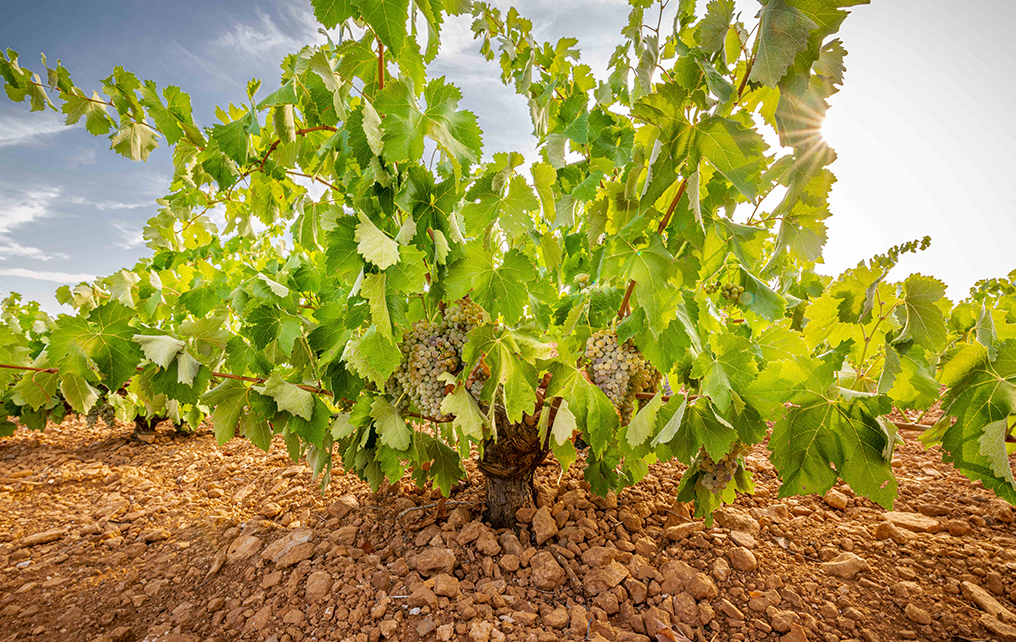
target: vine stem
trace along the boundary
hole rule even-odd
[[[378,47],[378,67],[379,89],[383,90],[385,86],[384,52],[384,46],[379,37],[376,36]]]
[[[657,233],[661,235],[668,225],[677,206],[687,189],[687,177],[681,183],[676,194],[658,227]],[[621,321],[628,313],[630,299],[636,284],[635,280],[631,279],[628,284],[620,307],[617,314],[617,319]]]

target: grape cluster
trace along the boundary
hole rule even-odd
[[[587,362],[586,369],[591,381],[601,389],[619,412],[624,421],[630,420],[636,408],[637,399],[636,394],[644,392],[655,392],[662,378],[661,373],[653,367],[629,341],[619,343],[616,334],[609,330],[602,330],[593,334],[587,341],[585,355]]]
[[[94,404],[89,410],[86,416],[86,424],[89,429],[94,428],[98,421],[101,419],[107,428],[114,428],[116,419],[116,409],[103,398]]]
[[[740,302],[741,296],[745,291],[744,287],[732,282],[721,284],[718,280],[715,283],[703,285],[703,290],[708,294],[713,294],[719,290],[721,297],[736,303]]]
[[[486,321],[485,313],[481,307],[469,301],[463,301],[450,305],[445,309],[441,319],[435,322],[424,320],[415,323],[400,345],[402,360],[387,385],[387,392],[398,401],[397,409],[402,413],[413,404],[423,415],[441,419],[440,405],[446,394],[446,383],[438,379],[443,373],[457,374],[462,367],[462,352],[469,331]],[[485,373],[478,367],[466,381],[467,389],[477,399],[486,379]]]
[[[732,451],[716,462],[711,458],[704,448],[701,449],[694,465],[701,473],[696,483],[700,487],[716,495],[721,494],[735,475],[740,465],[740,458],[746,455],[751,451],[750,447],[738,441],[733,447]]]

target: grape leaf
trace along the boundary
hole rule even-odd
[[[92,310],[87,317],[60,317],[50,339],[51,354],[72,358],[77,348],[92,359],[105,379],[104,383],[110,390],[118,390],[135,372],[136,367],[141,360],[142,353],[138,345],[133,339],[135,333],[128,323],[136,313],[119,302],[110,302]],[[63,367],[64,360],[55,361],[56,367]]]
[[[656,427],[657,416],[663,403],[663,394],[656,394],[645,406],[641,408],[628,425],[626,432],[626,439],[629,445],[634,448],[646,442],[655,431]]]
[[[753,346],[750,341],[734,334],[725,333],[712,336],[712,352],[704,352],[695,360],[691,373],[692,378],[700,379],[701,390],[711,399],[718,409],[724,412],[731,406],[731,391],[743,391],[755,378],[758,372],[757,366],[753,357]]]
[[[278,371],[273,371],[259,392],[273,399],[279,410],[287,412],[311,421],[314,407],[314,395],[310,392],[302,389],[295,385],[284,380]]]
[[[473,300],[494,316],[501,315],[507,324],[514,324],[521,318],[528,300],[528,283],[534,281],[536,276],[530,261],[520,250],[514,249],[508,251],[498,266],[495,257],[478,243],[471,243],[465,247],[465,257],[449,266],[446,282],[449,299],[459,299],[469,294]]]
[[[897,308],[897,315],[904,326],[897,341],[902,342],[912,339],[917,343],[932,351],[938,351],[945,346],[947,331],[944,315],[936,304],[945,296],[945,284],[935,279],[916,274],[908,277],[902,287],[902,308]]]
[[[411,442],[412,434],[405,421],[398,413],[394,406],[382,396],[376,396],[372,403],[370,415],[377,423],[377,430],[380,436],[381,443],[398,451],[404,451],[408,450]]]
[[[141,347],[147,359],[163,368],[167,368],[172,361],[185,347],[185,342],[167,335],[134,335],[134,339]]]
[[[357,243],[357,251],[366,260],[376,265],[383,270],[399,262],[400,258],[398,243],[386,235],[362,212],[358,215],[360,222],[355,226],[354,239]]]
[[[798,53],[807,47],[810,30],[817,29],[818,25],[800,10],[783,0],[770,0],[760,11],[760,23],[756,59],[748,79],[753,82],[758,82],[770,87],[775,87],[782,79]]]
[[[594,453],[601,455],[605,452],[619,425],[620,420],[617,412],[604,393],[594,385],[575,367],[556,362],[550,365],[551,381],[546,393],[546,399],[560,397],[568,402],[568,407],[575,417],[577,428],[589,436],[588,441]]]
[[[248,400],[248,388],[242,382],[231,379],[226,379],[222,383],[208,391],[202,396],[201,401],[214,409],[212,415],[213,431],[220,446],[233,438],[235,431]]]

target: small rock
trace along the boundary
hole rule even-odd
[[[757,560],[752,552],[746,548],[737,546],[730,550],[727,554],[731,564],[735,569],[746,572],[750,572],[756,570],[758,566]]]
[[[937,520],[915,513],[891,511],[883,514],[883,518],[897,527],[919,533],[937,533],[940,529],[940,525]]]
[[[792,624],[789,632],[784,635],[780,638],[780,642],[808,642],[808,638],[803,627],[797,624]]]
[[[310,542],[313,534],[309,529],[296,529],[269,544],[261,554],[262,558],[268,561],[277,562],[290,553],[297,547],[303,544]]]
[[[433,590],[436,595],[443,596],[450,598],[455,598],[459,591],[459,580],[453,576],[446,574],[440,574],[434,577],[434,585]]]
[[[826,504],[831,507],[838,510],[844,510],[846,507],[849,499],[842,493],[831,488],[824,496],[823,499]]]
[[[687,537],[693,534],[704,530],[704,523],[699,521],[694,521],[687,523],[669,527],[665,531],[665,536],[672,541],[678,541]]]
[[[558,531],[558,527],[555,520],[551,515],[549,508],[544,506],[535,513],[532,519],[532,526],[537,545],[541,545],[551,538],[557,535]]]
[[[1016,627],[1011,626],[1000,621],[991,615],[986,613],[980,617],[979,621],[980,625],[1003,640],[1016,640]]]
[[[260,514],[264,517],[271,519],[282,513],[282,507],[278,504],[274,502],[266,502],[261,508]]]
[[[566,574],[563,568],[559,565],[550,552],[542,551],[533,556],[529,564],[531,571],[530,581],[535,588],[547,591],[556,589],[562,585],[566,578]]]
[[[261,540],[255,536],[251,535],[240,535],[228,546],[226,553],[226,561],[229,563],[235,563],[247,559],[256,553],[260,548],[262,544]]]
[[[277,568],[286,568],[297,564],[314,556],[315,545],[311,542],[305,542],[294,547],[276,561]]]
[[[470,628],[468,635],[470,642],[488,642],[490,639],[492,630],[494,628],[492,623],[485,621],[475,621]]]
[[[420,622],[419,622],[416,628],[417,635],[422,638],[426,636],[435,629],[435,625],[433,621],[429,616]]]
[[[516,555],[507,554],[501,557],[498,563],[501,568],[506,571],[511,572],[517,571],[520,566],[520,558]]]
[[[939,517],[948,515],[951,511],[948,507],[940,504],[923,504],[918,507],[918,511],[923,515],[930,517]]]
[[[451,574],[456,564],[456,557],[452,550],[445,548],[430,548],[412,557],[409,565],[419,572],[423,577],[429,577],[440,574]]]
[[[975,584],[965,581],[960,584],[960,589],[965,597],[991,616],[1007,622],[1016,623],[1016,616],[1002,605],[991,595],[986,590]]]
[[[447,642],[451,639],[454,634],[454,626],[451,624],[445,624],[437,627],[436,637],[439,642]]]
[[[410,606],[420,607],[429,606],[432,610],[437,608],[438,604],[438,600],[435,592],[425,586],[421,585],[408,597],[408,602]]]
[[[611,561],[609,564],[602,568],[593,569],[586,574],[583,582],[585,591],[589,596],[595,596],[616,586],[622,582],[628,575],[628,571],[625,566],[616,561]]]
[[[351,512],[358,510],[360,506],[354,495],[347,494],[342,496],[328,507],[329,514],[338,519],[343,519]]]
[[[570,616],[567,609],[562,606],[558,606],[557,608],[543,616],[542,621],[545,625],[555,629],[561,629],[568,625],[570,621]]]
[[[53,529],[26,536],[19,542],[19,546],[24,547],[28,547],[53,542],[63,537],[67,533],[66,529]]]
[[[718,557],[713,563],[711,572],[714,578],[719,581],[724,581],[728,579],[731,571],[730,566],[726,558]]]
[[[594,546],[582,552],[581,557],[583,563],[593,568],[598,568],[604,566],[614,560],[615,556],[620,552],[616,549],[599,546]]]
[[[897,528],[893,523],[886,521],[878,523],[875,528],[875,539],[880,540],[891,539],[899,545],[906,545],[914,535]]]
[[[697,600],[705,599],[709,600],[717,597],[719,592],[717,587],[711,578],[704,573],[700,572],[690,579],[686,587],[686,592]]]
[[[985,586],[993,594],[1001,596],[1005,593],[1005,589],[1002,576],[998,573],[990,570],[985,577]]]
[[[314,571],[307,577],[305,596],[308,602],[314,603],[326,599],[332,588],[332,577],[328,572],[322,571]]]
[[[494,534],[489,530],[485,530],[480,536],[476,543],[476,550],[480,553],[486,556],[491,557],[498,555],[501,551],[501,547],[498,542]]]
[[[714,511],[714,521],[721,527],[733,531],[737,530],[745,532],[753,536],[759,535],[760,530],[760,526],[758,521],[750,516],[734,509],[730,508],[724,508]]]
[[[695,598],[687,592],[681,592],[673,597],[673,605],[674,615],[683,623],[693,627],[702,625],[699,615],[698,607]]]
[[[145,531],[139,538],[145,542],[150,543],[165,540],[171,538],[171,533],[169,530],[162,528],[156,528]]]
[[[822,564],[823,569],[830,574],[846,579],[853,579],[860,572],[866,572],[871,570],[867,561],[853,553],[844,552],[832,560]]]
[[[757,544],[755,538],[750,534],[740,531],[732,531],[730,534],[730,538],[733,543],[739,546],[749,549],[753,549]]]
[[[954,519],[948,521],[946,525],[948,532],[952,535],[958,537],[964,536],[968,534],[972,531],[972,528],[966,520]]]
[[[925,610],[917,606],[912,603],[908,603],[905,608],[905,614],[908,619],[920,625],[928,625],[931,623],[932,619],[929,613]]]
[[[386,639],[394,637],[399,627],[399,622],[389,619],[381,622],[379,628],[382,637],[386,638]]]

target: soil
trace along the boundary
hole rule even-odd
[[[186,437],[162,429],[151,444],[128,440],[132,426],[90,429],[73,417],[38,434],[22,429],[0,446],[0,640],[154,641],[303,640],[467,640],[471,642],[588,640],[622,642],[764,640],[801,641],[1016,640],[1016,535],[1011,507],[941,463],[940,453],[926,450],[907,432],[893,462],[901,488],[895,512],[889,513],[840,485],[825,497],[777,498],[778,482],[762,445],[747,459],[759,491],[719,513],[712,529],[688,517],[687,507],[673,500],[683,466],[670,463],[653,465],[646,480],[617,496],[592,497],[581,479],[582,460],[564,476],[552,459],[536,470],[537,507],[519,510],[517,530],[492,530],[477,519],[482,510],[482,480],[470,461],[470,478],[441,506],[434,491],[400,483],[373,494],[363,482],[336,470],[330,487],[322,493],[306,467],[289,462],[281,442],[267,455],[240,439],[219,448],[207,429]]]

